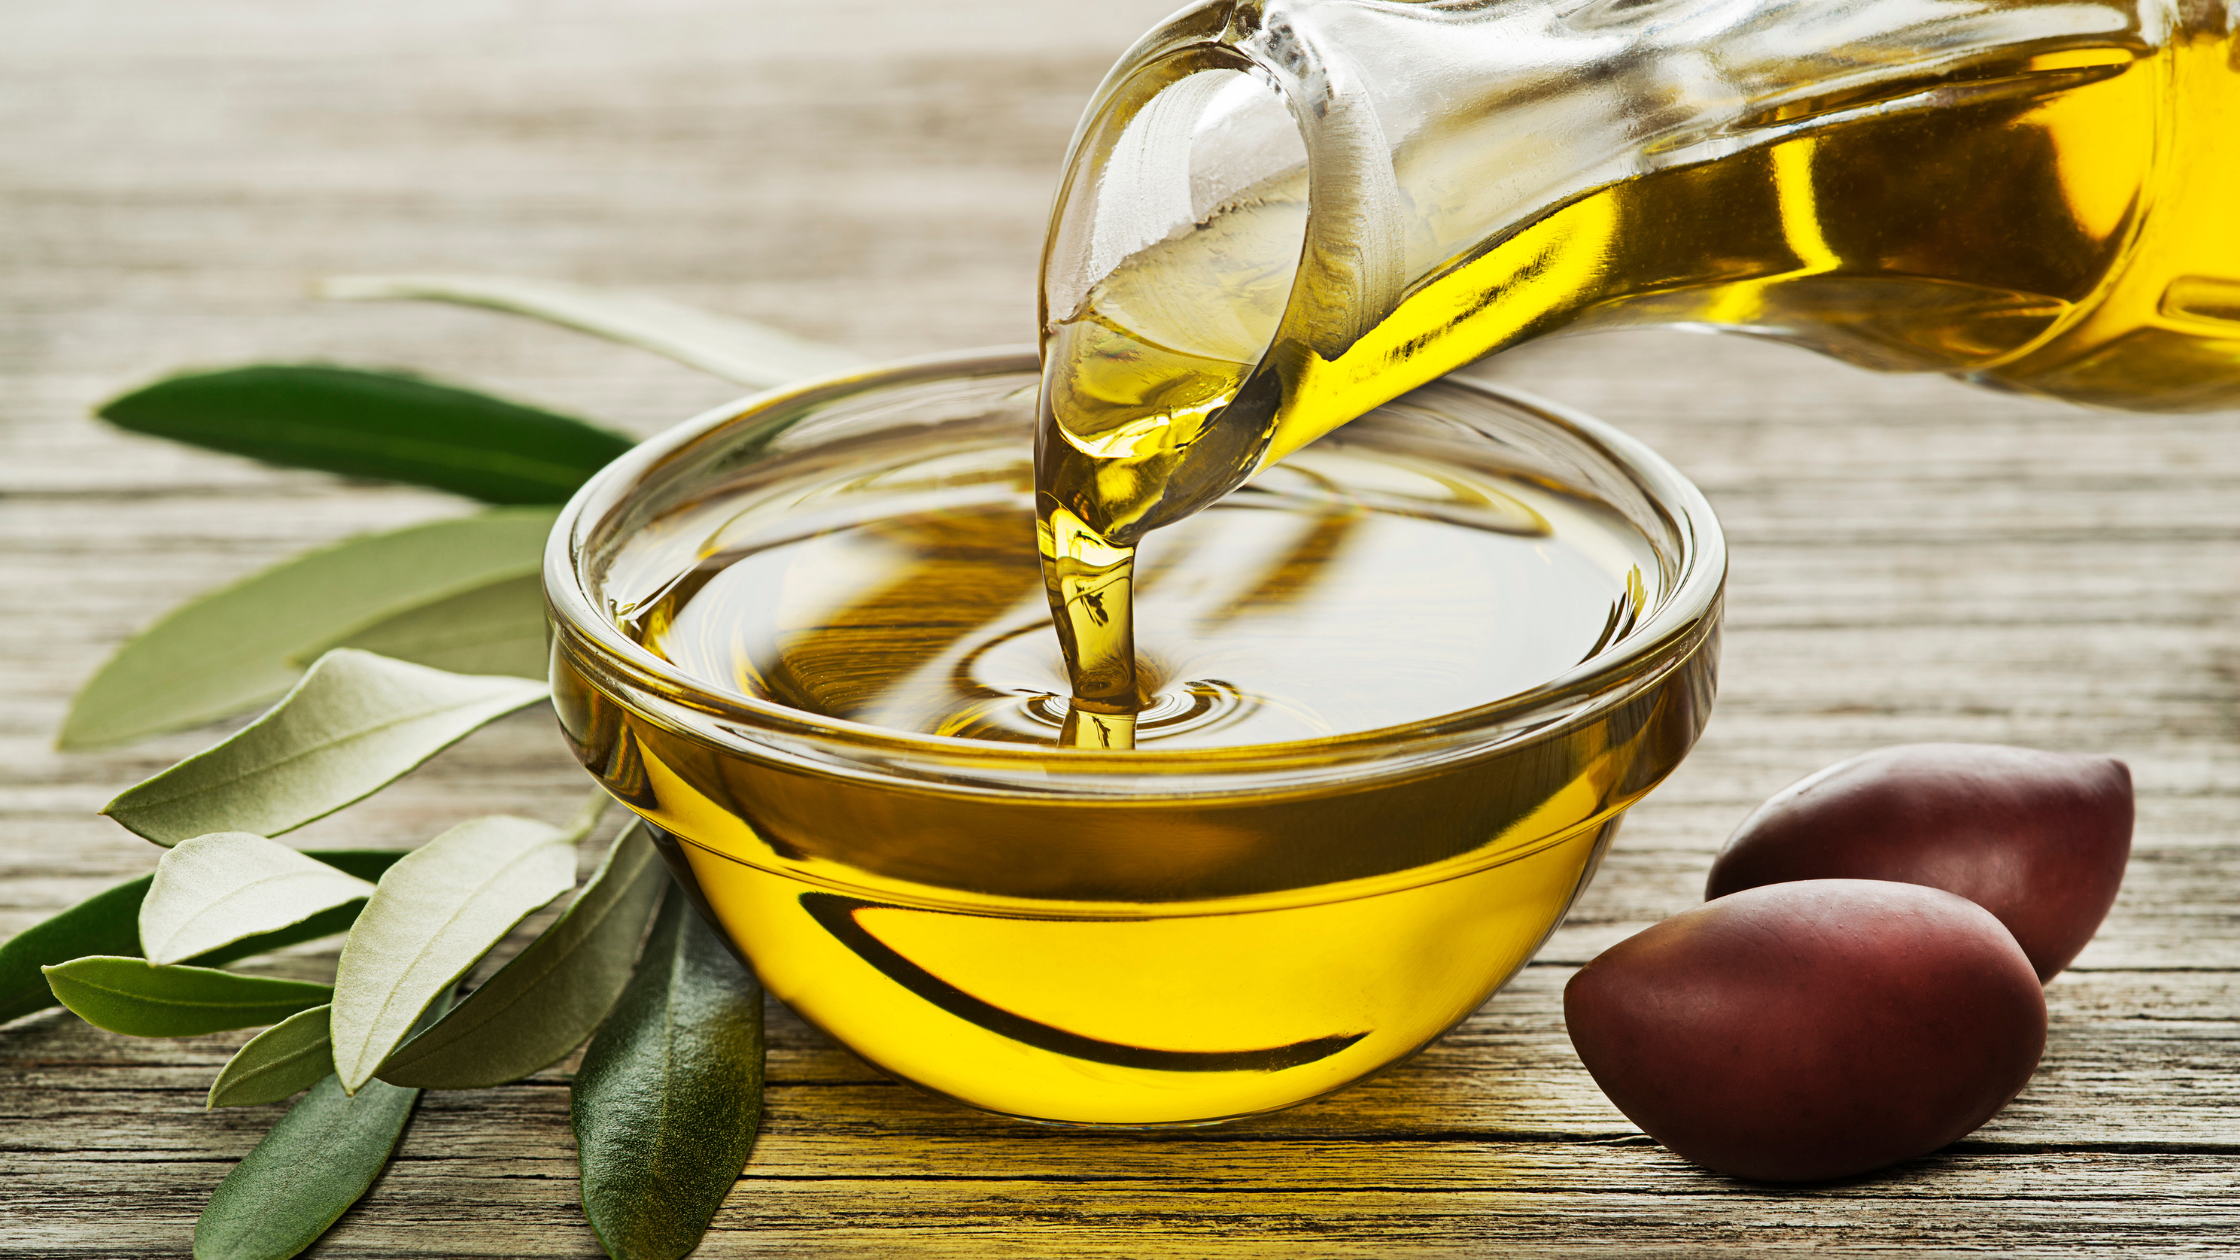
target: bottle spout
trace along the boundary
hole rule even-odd
[[[1138,44],[1106,80],[1077,133],[1046,244],[1040,297],[1045,356],[1045,435],[1092,461],[1148,461],[1143,494],[1087,520],[1117,541],[1192,512],[1228,492],[1259,466],[1273,439],[1282,384],[1269,361],[1278,350],[1335,357],[1381,320],[1399,300],[1406,279],[1402,237],[1408,217],[1372,93],[1337,49],[1317,40],[1292,7],[1230,0],[1188,10]],[[1193,474],[1222,465],[1220,477],[1176,477],[1184,450]]]
[[[1084,122],[1054,209],[1042,271],[1043,425],[1038,453],[1046,493],[1054,493],[1091,528],[1117,544],[1166,518],[1176,456],[1196,446],[1221,446],[1225,462],[1253,461],[1253,435],[1241,432],[1232,405],[1277,338],[1295,285],[1310,206],[1305,147],[1280,91],[1267,74],[1223,44],[1201,44],[1122,66]],[[1131,467],[1141,492],[1114,499],[1112,467]],[[1062,485],[1068,468],[1102,487],[1086,498]]]

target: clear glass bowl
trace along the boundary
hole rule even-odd
[[[1703,496],[1650,449],[1595,420],[1486,385],[1448,379],[1413,392],[1324,440],[1370,444],[1418,462],[1494,467],[1617,512],[1654,558],[1631,622],[1569,672],[1496,702],[1393,727],[1294,743],[1113,753],[913,734],[812,714],[702,683],[633,639],[607,586],[617,555],[690,505],[882,452],[1031,444],[1037,364],[1031,352],[958,354],[879,367],[754,397],[700,417],[635,449],[584,486],[560,518],[547,553],[556,707],[572,749],[606,788],[658,828],[676,874],[782,1001],[893,1076],[980,1108],[1032,1120],[1108,1127],[1199,1124],[1285,1107],[1337,1089],[1411,1054],[1469,1014],[1531,957],[1590,878],[1621,814],[1679,764],[1708,718],[1714,687],[1726,549]]]

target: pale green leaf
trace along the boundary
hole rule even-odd
[[[534,317],[658,353],[725,379],[758,388],[861,366],[861,358],[760,324],[646,295],[550,281],[491,276],[433,274],[337,277],[322,283],[321,295],[335,299],[425,299],[479,306]]]
[[[378,1070],[379,1078],[397,1084],[437,1088],[478,1088],[520,1079],[560,1060],[595,1031],[627,984],[640,941],[669,881],[664,865],[639,826],[631,826],[619,835],[593,878],[563,916],[441,1021],[394,1051]]]
[[[505,675],[544,680],[549,674],[545,603],[541,576],[529,574],[499,580],[406,610],[322,644],[303,656],[307,661],[332,648],[353,648],[456,673]]]
[[[181,1037],[274,1023],[329,1000],[329,986],[188,966],[156,967],[142,959],[118,956],[91,956],[42,969],[55,996],[63,1005],[96,1027],[134,1037]]]
[[[716,934],[679,894],[671,896],[654,926],[636,975],[613,1013],[593,1038],[571,1087],[571,1119],[578,1145],[582,1203],[608,1255],[624,1260],[676,1260],[694,1250],[746,1163],[759,1125],[764,1062],[761,989]]]
[[[339,958],[331,1026],[335,1069],[346,1090],[354,1091],[366,1083],[432,1000],[444,993],[523,918],[569,890],[574,883],[574,856],[567,833],[540,823],[504,815],[473,819],[448,830],[389,869],[353,927]]]
[[[322,1005],[298,1013],[269,1028],[241,1047],[222,1069],[207,1094],[207,1108],[254,1105],[279,1101],[312,1086],[332,1071],[328,1025],[330,1006]]]
[[[281,695],[294,683],[313,650],[404,611],[506,579],[533,577],[539,570],[544,542],[556,514],[552,508],[507,508],[353,539],[306,554],[179,606],[126,644],[81,689],[57,739],[60,747],[73,749],[112,744],[230,716]]]
[[[118,885],[16,934],[0,945],[0,1024],[57,1004],[41,968],[92,955],[125,955],[139,947],[138,911],[154,879],[152,874]],[[355,917],[356,906],[348,905],[312,916],[275,932],[248,937],[188,961],[211,966],[346,931]],[[376,878],[402,855],[401,851],[347,850],[313,850],[309,856],[363,878]]]
[[[219,832],[187,839],[164,854],[139,912],[139,939],[147,961],[160,965],[184,961],[234,942],[299,923],[320,912],[371,896],[374,885],[264,837],[244,832]]]
[[[324,656],[278,706],[234,736],[128,790],[101,811],[147,839],[166,845],[213,831],[238,830],[270,836],[302,825],[371,794],[486,723],[546,697],[546,685],[515,678],[452,674],[352,650],[339,650]]]

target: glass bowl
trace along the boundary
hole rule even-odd
[[[779,999],[892,1076],[978,1108],[1040,1122],[1137,1127],[1208,1123],[1292,1105],[1342,1087],[1408,1056],[1469,1015],[1531,957],[1591,877],[1621,815],[1679,764],[1707,720],[1714,690],[1726,549],[1700,492],[1646,446],[1593,419],[1494,386],[1451,379],[1417,390],[1323,439],[1424,463],[1490,468],[1616,513],[1648,559],[1625,612],[1581,663],[1513,696],[1403,725],[1295,742],[1118,753],[918,734],[822,716],[707,683],[644,646],[628,627],[644,592],[615,590],[619,559],[665,548],[687,566],[713,543],[686,527],[710,503],[757,502],[764,518],[807,531],[829,528],[846,498],[786,499],[802,478],[932,452],[984,452],[1028,466],[1038,368],[1031,352],[976,352],[880,366],[756,396],[708,413],[638,447],[583,486],[558,521],[546,557],[556,709],[570,746],[603,786],[654,826],[678,878]]]

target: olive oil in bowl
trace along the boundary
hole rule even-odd
[[[601,782],[674,839],[673,858],[773,992],[875,1065],[989,1111],[1099,1126],[1193,1124],[1283,1107],[1337,1088],[1407,1055],[1471,1012],[1536,950],[1590,875],[1620,813],[1678,764],[1709,714],[1724,550],[1702,498],[1651,453],[1591,421],[1452,381],[1416,392],[1269,471],[1239,495],[1147,541],[1138,566],[1133,751],[1070,725],[1069,680],[1036,565],[1033,359],[1005,356],[907,365],[765,398],[638,450],[586,488],[564,520],[547,578],[556,614],[555,681],[564,728]]]

